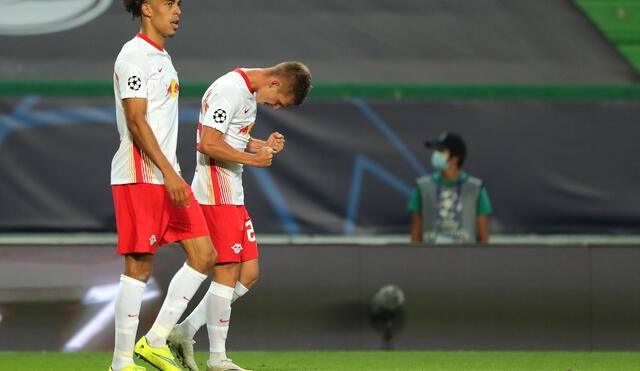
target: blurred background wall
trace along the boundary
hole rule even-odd
[[[268,170],[248,169],[246,176],[247,202],[258,232],[285,234],[402,234],[408,231],[407,197],[415,178],[431,171],[423,141],[447,130],[460,132],[470,145],[466,170],[484,180],[495,208],[490,231],[495,234],[534,233],[629,234],[638,233],[638,164],[630,158],[639,131],[633,121],[639,112],[636,68],[587,14],[588,1],[420,1],[244,1],[184,2],[179,33],[166,44],[181,78],[182,105],[179,156],[186,179],[191,180],[195,162],[194,147],[199,99],[211,80],[237,66],[268,66],[283,60],[302,60],[313,70],[315,88],[305,106],[274,113],[262,109],[253,135],[265,137],[275,129],[287,135],[287,149]],[[0,231],[115,231],[108,175],[111,158],[117,145],[111,83],[113,62],[120,48],[137,30],[137,24],[123,11],[121,2],[86,0],[72,6],[63,1],[9,2],[0,32],[0,118],[0,201],[7,206],[0,210]],[[597,8],[628,29],[633,7],[616,8],[611,1],[609,8]]]
[[[609,245],[583,246],[504,245],[481,248],[470,246],[428,248],[393,244],[381,246],[275,244],[263,247],[261,253],[261,279],[253,291],[234,305],[228,348],[238,350],[366,350],[392,349],[413,350],[429,349],[464,350],[620,350],[639,351],[640,322],[638,318],[640,274],[636,268],[640,253],[638,248]],[[0,350],[109,350],[113,341],[113,304],[121,260],[108,245],[42,246],[0,246],[2,280],[0,284]],[[174,273],[182,265],[183,255],[178,248],[166,247],[158,250],[154,273],[143,299],[139,335],[147,331],[161,305],[164,291]],[[372,299],[377,290],[391,283],[400,288],[404,295],[404,307],[391,323],[392,341],[385,341],[381,327],[372,317]],[[200,330],[195,339],[199,350],[209,349],[205,330]],[[209,285],[203,285],[186,311],[195,306]],[[37,275],[21,276],[22,271],[38,271]]]
[[[181,79],[210,81],[238,66],[268,66],[283,60],[302,60],[310,66],[317,82],[357,82],[526,83],[629,83],[638,81],[636,73],[572,0],[475,0],[355,0],[347,2],[334,0],[280,1],[235,0],[231,1],[183,1],[180,32],[166,44]],[[5,1],[0,43],[0,76],[4,78],[88,79],[109,80],[113,71],[113,62],[123,43],[137,33],[137,24],[124,10],[120,1],[102,0],[37,0],[26,2]],[[64,31],[23,35],[18,34],[59,29],[68,26]],[[607,14],[616,15],[615,3]],[[76,18],[87,22],[79,25]]]
[[[261,138],[276,130],[286,134],[288,146],[269,169],[246,169],[245,178],[246,201],[263,248],[263,279],[237,311],[229,345],[235,349],[295,349],[380,349],[383,340],[368,320],[370,296],[383,284],[397,283],[407,295],[404,323],[393,344],[397,349],[505,349],[636,350],[638,334],[638,256],[640,168],[636,160],[640,91],[637,68],[640,64],[640,7],[636,1],[617,0],[402,0],[308,1],[236,0],[232,1],[184,1],[179,34],[165,44],[180,75],[181,112],[178,154],[186,180],[191,181],[195,162],[195,137],[200,97],[211,81],[233,68],[268,66],[284,60],[303,60],[314,73],[314,88],[304,106],[274,112],[260,107],[254,135]],[[113,252],[115,227],[108,169],[117,146],[112,85],[113,62],[122,45],[139,30],[117,1],[103,0],[0,2],[0,217],[0,350],[53,349],[76,350],[110,349],[112,341],[111,303],[122,261]],[[416,177],[432,172],[423,142],[447,130],[463,134],[470,150],[464,169],[484,180],[494,208],[490,226],[493,242],[524,234],[533,245],[510,244],[487,247],[413,247],[396,243],[408,241],[409,217],[405,204]],[[153,281],[146,293],[141,331],[150,325],[170,277],[184,257],[174,246],[161,250]],[[589,236],[600,243],[583,247],[579,237],[539,244],[547,234]],[[266,310],[284,296],[297,298],[287,310]],[[46,329],[35,343],[24,328]],[[254,306],[266,311],[262,317],[252,317]],[[311,300],[303,294],[318,291]]]

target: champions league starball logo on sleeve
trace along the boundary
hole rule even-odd
[[[213,114],[213,118],[216,123],[221,123],[225,122],[227,117],[226,112],[225,110],[221,109],[217,109]]]
[[[28,1],[10,0],[0,0],[0,7],[2,11],[0,15],[0,35],[34,35],[52,33],[75,28],[87,23],[103,14],[112,4],[114,0],[32,0]]]
[[[134,91],[136,91],[140,90],[142,83],[141,79],[137,76],[132,76],[128,78],[127,84],[130,89]]]

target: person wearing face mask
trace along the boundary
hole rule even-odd
[[[460,170],[466,157],[466,144],[460,135],[454,133],[444,132],[436,139],[425,142],[426,147],[433,149],[431,164],[435,170],[432,174],[418,178],[409,200],[408,209],[412,215],[411,242],[448,243],[487,243],[489,239],[488,218],[492,211],[491,204],[483,181]]]

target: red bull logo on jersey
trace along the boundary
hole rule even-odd
[[[250,133],[255,123],[251,123],[251,124],[240,129],[238,133],[245,136],[246,138],[250,138]]]
[[[180,87],[177,81],[176,80],[172,80],[170,85],[167,90],[167,94],[174,98],[177,97],[180,89]]]

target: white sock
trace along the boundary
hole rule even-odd
[[[197,331],[206,324],[206,303],[209,296],[208,290],[196,307],[189,315],[178,327],[178,331],[182,336],[187,338],[192,339]]]
[[[119,287],[115,303],[115,344],[112,362],[112,367],[114,371],[120,371],[125,365],[133,363],[133,352],[139,320],[139,315],[142,299],[143,292],[146,286],[145,283],[121,274]]]
[[[185,263],[181,269],[176,273],[170,282],[165,300],[153,325],[146,336],[148,344],[152,347],[156,348],[163,347],[166,343],[166,338],[177,322],[200,285],[208,276],[198,272]]]
[[[208,298],[206,305],[207,328],[210,346],[210,360],[217,361],[226,358],[226,341],[229,325],[231,310],[231,301],[233,296],[234,288],[213,282],[207,294]]]
[[[178,327],[178,331],[181,336],[191,339],[195,336],[195,334],[202,326],[206,325],[206,302],[209,297],[208,293],[203,296],[203,297],[197,306],[189,315]],[[237,299],[241,297],[249,291],[239,280],[237,282],[233,292],[233,296],[231,300],[232,305]]]
[[[232,304],[238,299],[244,295],[250,290],[239,281],[237,281],[236,284],[235,289],[234,287],[233,297],[231,301]]]

